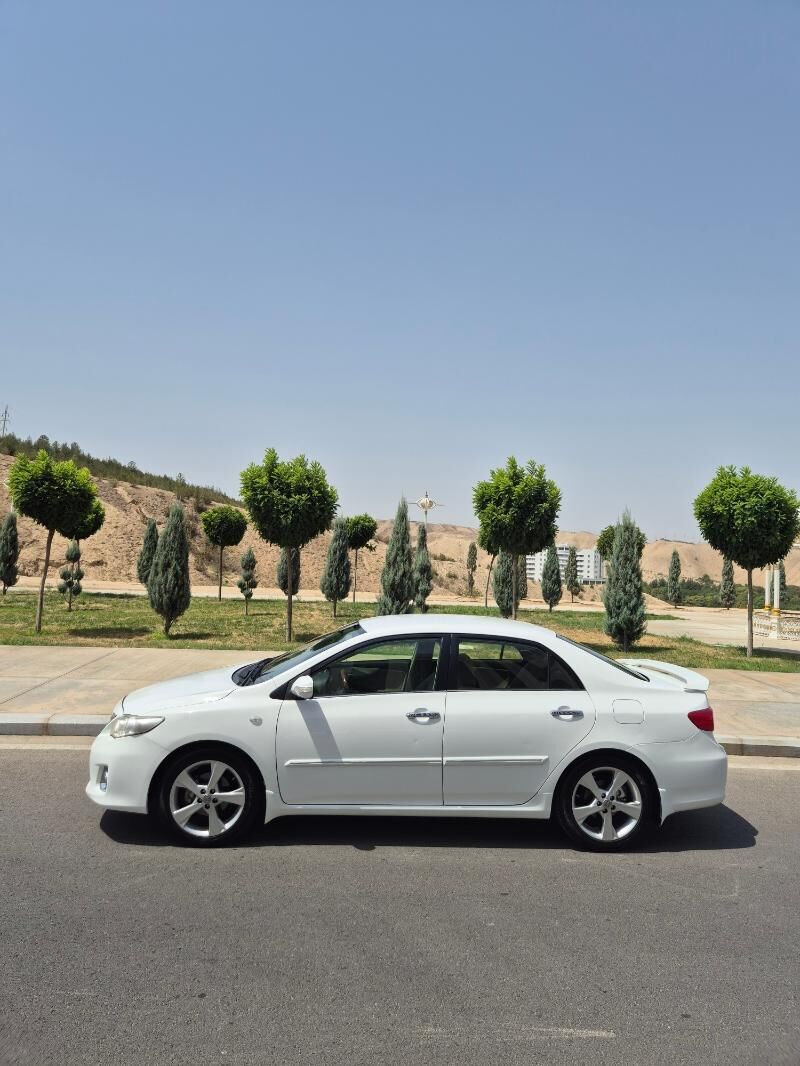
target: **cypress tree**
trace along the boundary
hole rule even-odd
[[[252,548],[248,547],[241,557],[240,566],[241,576],[237,585],[243,596],[245,601],[245,614],[249,615],[249,602],[253,595],[253,590],[258,586],[258,582],[255,577],[256,569],[256,559]]]
[[[782,598],[786,594],[786,583],[785,562],[782,558],[778,564],[779,582],[779,591]]]
[[[677,606],[681,601],[682,597],[681,580],[681,566],[679,552],[675,549],[672,553],[667,582],[667,599],[673,606]]]
[[[424,523],[419,523],[418,528],[418,535],[413,574],[414,580],[414,605],[422,613],[427,613],[427,599],[433,589],[433,570],[427,546],[427,531]]]
[[[148,581],[148,593],[151,606],[164,620],[164,632],[167,636],[172,625],[189,607],[191,600],[189,565],[189,546],[186,532],[183,507],[174,503],[170,509],[166,524],[159,538]]]
[[[340,517],[336,519],[333,528],[333,532],[328,549],[325,568],[321,580],[320,589],[325,597],[333,606],[333,618],[337,613],[337,603],[345,599],[349,592],[351,580],[348,529],[346,520]]]
[[[719,599],[721,607],[728,609],[734,606],[736,601],[736,592],[734,580],[734,570],[732,560],[725,558],[723,562]]]
[[[71,611],[73,598],[81,594],[82,589],[81,582],[85,572],[80,568],[81,551],[77,540],[70,541],[66,550],[65,557],[68,564],[59,571],[60,580],[58,587],[59,593],[67,596],[67,610]]]
[[[570,545],[565,569],[564,580],[565,585],[571,596],[571,602],[574,602],[575,595],[580,595],[581,587],[578,575],[577,562],[577,553],[574,545]]]
[[[473,540],[469,545],[467,552],[466,564],[467,578],[467,595],[474,595],[475,578],[475,574],[477,567],[477,545]]]
[[[16,514],[12,511],[6,517],[0,530],[0,584],[2,584],[2,594],[5,595],[8,588],[16,584],[18,579],[18,571],[17,566],[19,555],[19,547]]]
[[[513,613],[513,556],[502,548],[498,553],[494,569],[492,583],[494,598],[502,617],[507,618],[511,617]]]
[[[276,579],[279,587],[285,596],[289,597],[289,591],[288,552],[292,551],[292,596],[296,595],[299,589],[300,575],[300,554],[299,549],[290,549],[282,548],[280,554],[276,570]]]
[[[604,593],[604,603],[606,614],[603,630],[626,652],[646,631],[645,611],[639,550],[638,530],[629,512],[626,510],[616,528],[609,572]]]
[[[542,573],[541,586],[543,599],[548,605],[550,611],[559,603],[562,597],[562,585],[559,561],[555,544],[551,543],[548,548]]]
[[[151,569],[158,544],[158,532],[155,520],[151,518],[147,524],[142,545],[137,561],[137,578],[143,585],[147,586]]]
[[[376,615],[386,615],[405,614],[410,612],[410,604],[415,592],[412,554],[410,542],[407,501],[401,498],[396,515],[381,577],[381,592],[377,602]]]
[[[528,595],[527,564],[527,556],[521,553],[517,558],[517,607],[522,600],[527,599]]]

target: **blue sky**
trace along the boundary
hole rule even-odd
[[[690,502],[720,463],[748,464],[799,489],[800,301],[800,3],[771,0],[669,3],[422,2],[174,3],[0,2],[0,407],[9,404],[14,432],[79,441],[87,450],[238,491],[238,472],[267,448],[319,458],[338,488],[343,511],[390,516],[401,493],[441,498],[440,521],[471,522],[471,486],[510,454],[543,462],[563,490],[562,528],[599,529],[628,505],[650,537],[696,537]]]

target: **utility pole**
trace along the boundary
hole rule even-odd
[[[8,406],[6,405],[3,411],[0,415],[0,436],[5,436],[8,422],[10,417],[9,412]]]

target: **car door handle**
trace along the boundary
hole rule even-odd
[[[440,719],[440,713],[435,711],[431,711],[424,709],[419,709],[409,712],[407,712],[406,717],[411,720],[430,721],[434,721]]]
[[[554,718],[565,721],[573,721],[581,719],[585,716],[583,710],[570,708],[566,706],[563,706],[551,711],[551,714]]]

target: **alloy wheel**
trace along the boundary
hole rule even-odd
[[[642,795],[636,782],[629,773],[614,767],[596,767],[586,772],[578,780],[573,790],[571,802],[573,818],[579,829],[592,840],[607,843],[619,841],[630,835],[639,823],[643,813]]]
[[[231,830],[241,817],[246,803],[246,793],[241,777],[228,763],[217,759],[197,761],[180,771],[172,783],[169,796],[169,809],[176,826],[186,834],[201,839],[216,839]]]

